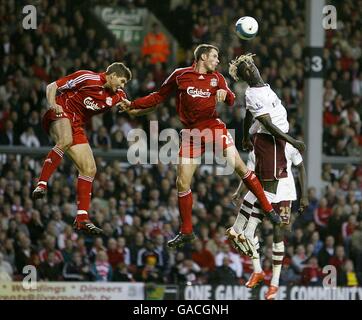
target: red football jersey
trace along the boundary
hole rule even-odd
[[[168,97],[172,92],[176,90],[176,98],[177,112],[184,127],[191,128],[197,127],[198,123],[204,121],[219,118],[216,109],[216,93],[218,89],[223,89],[227,91],[227,94],[225,102],[230,105],[234,105],[235,95],[228,87],[225,78],[217,71],[210,73],[202,74],[195,71],[194,67],[176,69],[164,82],[159,90],[147,96],[133,100],[132,105],[137,109],[143,109],[151,107],[160,103]]]
[[[97,73],[86,70],[81,70],[62,78],[56,81],[60,94],[56,98],[56,103],[62,106],[65,113],[69,114],[79,119],[81,125],[83,125],[88,119],[97,114],[107,111],[122,100],[126,95],[123,90],[119,89],[115,94],[102,86],[106,83],[105,73]]]

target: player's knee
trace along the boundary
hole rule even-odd
[[[180,176],[181,177],[177,177],[176,181],[177,189],[179,192],[182,191],[186,191],[190,189],[190,183],[184,179],[184,178]]]
[[[283,224],[285,223],[281,224],[281,230],[284,236],[288,235],[291,231],[291,225],[289,224]]]
[[[88,171],[88,175],[92,177],[94,177],[96,174],[97,170],[95,165],[91,165],[90,167],[89,165]]]
[[[238,175],[242,177],[245,175],[248,170],[246,166],[241,162],[236,162],[235,166],[235,170]]]
[[[70,148],[73,142],[71,135],[70,137],[65,136],[65,137],[60,138],[57,142],[57,146],[62,150],[65,151]]]
[[[274,226],[273,242],[274,241],[276,243],[280,242],[284,240],[284,229],[282,227],[278,226]]]
[[[81,174],[84,175],[91,177],[94,177],[96,174],[97,169],[96,168],[95,164],[87,164],[82,167],[82,171]]]

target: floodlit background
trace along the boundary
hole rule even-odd
[[[45,86],[54,80],[80,69],[102,72],[113,61],[122,61],[132,69],[133,79],[126,88],[129,98],[133,99],[155,91],[175,68],[193,64],[193,50],[199,43],[210,43],[220,48],[220,64],[218,69],[226,78],[237,99],[233,108],[219,104],[220,118],[236,133],[235,142],[241,152],[242,128],[245,111],[243,97],[246,85],[232,81],[228,74],[228,61],[243,53],[253,52],[263,78],[279,96],[288,112],[291,136],[306,140],[310,152],[305,159],[309,171],[316,167],[321,176],[309,177],[309,206],[302,216],[293,215],[293,228],[286,240],[286,250],[280,285],[289,286],[283,298],[328,298],[326,294],[308,293],[304,287],[321,286],[324,275],[321,270],[328,264],[337,268],[337,285],[349,287],[362,286],[362,133],[361,129],[362,63],[362,0],[331,1],[337,12],[337,29],[324,30],[324,43],[318,52],[323,62],[323,71],[314,77],[322,82],[321,98],[308,96],[305,49],[308,45],[308,12],[305,0],[250,1],[222,0],[186,1],[52,1],[41,0],[32,2],[36,12],[35,22],[31,18],[32,9],[23,13],[25,1],[0,1],[0,189],[0,281],[22,281],[24,265],[35,265],[38,279],[51,288],[55,280],[63,290],[42,290],[50,294],[79,295],[86,299],[85,295],[70,290],[65,281],[85,281],[90,286],[128,286],[128,296],[111,296],[118,299],[171,298],[210,298],[233,299],[259,298],[264,295],[247,291],[212,291],[220,285],[236,286],[245,283],[252,271],[250,259],[235,252],[226,241],[225,231],[234,221],[238,210],[231,204],[231,196],[239,182],[235,175],[225,176],[216,175],[216,167],[202,165],[195,175],[192,187],[194,200],[193,221],[199,240],[182,250],[170,251],[164,244],[178,232],[179,222],[174,165],[157,165],[129,166],[126,156],[128,146],[127,135],[133,128],[143,128],[149,137],[149,120],[158,120],[159,129],[172,128],[180,130],[182,126],[176,114],[174,95],[159,107],[156,112],[144,117],[135,118],[113,111],[93,118],[87,127],[88,140],[95,152],[98,172],[94,182],[91,218],[106,231],[101,237],[85,237],[74,233],[71,226],[76,213],[75,192],[77,171],[66,157],[50,181],[47,199],[34,202],[31,197],[42,162],[52,143],[41,127],[41,117],[47,109]],[[258,232],[261,240],[263,268],[267,275],[265,285],[271,280],[272,226],[265,220]],[[259,23],[259,34],[249,42],[238,39],[234,31],[234,23],[243,15],[254,16]],[[203,296],[189,287],[184,290],[186,284],[211,286],[210,296]],[[322,116],[320,126],[310,126],[310,111]],[[14,298],[14,288],[9,284],[0,294]],[[313,144],[313,134],[322,139],[319,147]],[[343,290],[342,298],[359,298]],[[293,213],[298,205],[298,201],[293,204]]]

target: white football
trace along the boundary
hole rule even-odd
[[[243,17],[242,17],[236,22],[235,27],[236,33],[238,37],[244,40],[248,40],[253,39],[256,35],[258,31],[258,23],[255,19],[255,18],[249,16],[245,16]]]

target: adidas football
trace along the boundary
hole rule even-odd
[[[238,37],[244,40],[249,40],[255,37],[258,31],[258,23],[253,17],[247,16],[243,16],[245,17],[242,17],[236,22],[235,27],[236,33]]]

